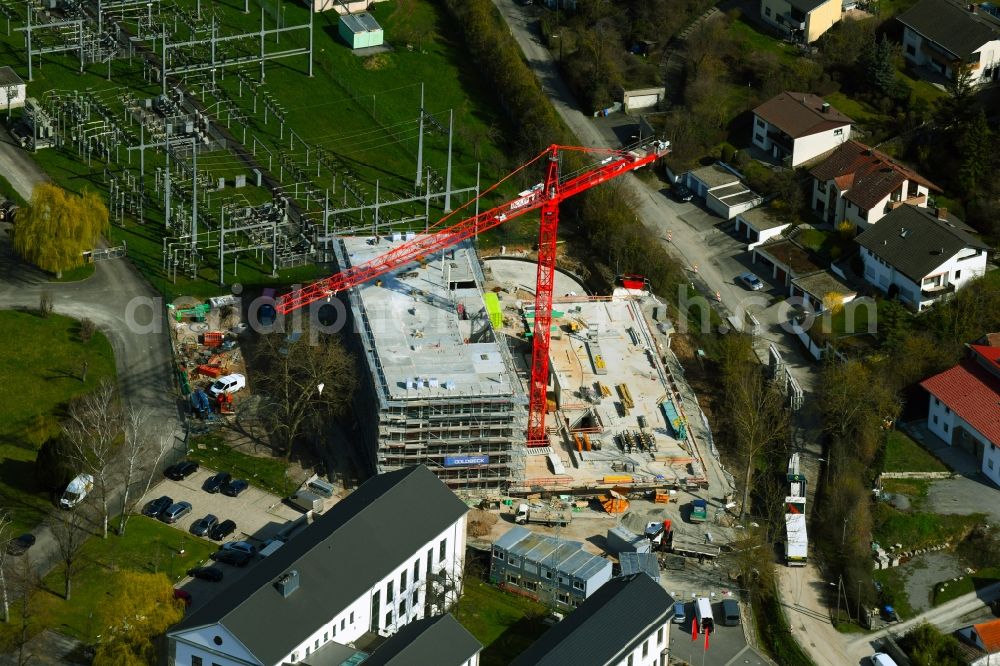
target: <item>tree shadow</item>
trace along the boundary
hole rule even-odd
[[[497,639],[484,648],[480,658],[481,666],[506,666],[522,653],[536,640],[542,636],[548,628],[541,617],[523,617],[507,627]]]

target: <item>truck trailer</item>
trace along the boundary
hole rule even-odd
[[[518,505],[515,516],[515,524],[533,524],[562,527],[568,525],[572,519],[572,515],[568,512],[564,512],[541,508],[530,508],[527,503],[522,503]]]
[[[791,566],[805,566],[807,562],[808,541],[806,525],[806,518],[804,514],[798,513],[794,514],[786,514],[785,518],[786,524],[786,540],[785,545],[786,565]]]

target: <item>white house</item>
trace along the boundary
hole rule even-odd
[[[1000,347],[981,345],[970,345],[970,356],[954,367],[923,381],[921,385],[930,395],[927,423],[928,429],[951,446],[957,445],[977,457],[983,474],[1000,487]],[[1000,648],[1000,634],[997,634],[998,648]]]
[[[790,166],[794,167],[831,151],[850,138],[853,121],[817,96],[812,94],[786,91],[763,103],[754,109],[754,121],[752,131],[752,143],[780,161],[789,160]]]
[[[273,666],[317,660],[313,653],[326,648],[327,653],[360,652],[351,646],[367,633],[389,636],[411,622],[444,612],[455,599],[463,571],[467,507],[431,472],[421,465],[383,474],[370,479],[267,558],[253,564],[247,574],[186,617],[167,633],[169,663],[178,666]],[[444,651],[434,663],[459,665],[467,663],[470,657]]]
[[[4,66],[0,68],[0,109],[5,111],[9,108],[18,108],[24,105],[26,98],[26,84],[10,66]]]
[[[398,631],[381,645],[363,662],[363,666],[402,666],[430,664],[448,664],[452,666],[478,666],[482,645],[449,613],[444,615],[413,621]],[[353,664],[356,662],[324,661],[317,660],[316,666]]]
[[[986,10],[990,7],[949,0],[922,0],[896,18],[903,26],[903,53],[906,60],[917,67],[924,67],[948,79],[953,79],[962,66],[969,68],[973,83],[980,84],[1000,80],[1000,19]]]
[[[943,208],[929,209],[903,204],[894,209],[876,224],[862,233],[855,239],[860,247],[865,280],[891,296],[898,296],[901,301],[918,311],[941,299],[949,296],[969,282],[985,273],[989,246],[971,235],[971,229]]]
[[[763,197],[750,189],[743,181],[741,175],[733,169],[721,163],[718,163],[690,171],[685,174],[685,184],[698,196],[704,198],[708,209],[727,220],[762,203]]]
[[[894,207],[902,203],[925,207],[930,190],[941,192],[938,187],[912,170],[893,160],[889,156],[851,139],[839,147],[825,160],[810,170],[813,180],[812,209],[824,221],[834,225],[847,221],[862,230],[877,222]]]
[[[759,245],[780,235],[789,227],[789,223],[777,217],[766,207],[758,207],[739,213],[735,219],[735,231],[739,236],[747,241],[747,250],[752,250]]]
[[[666,663],[669,650],[669,632],[674,600],[663,588],[646,575],[638,574],[627,577],[617,578],[607,583],[577,609],[550,629],[512,662],[511,666],[661,666]]]

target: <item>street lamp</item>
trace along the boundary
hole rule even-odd
[[[824,458],[817,458],[818,462],[824,463],[825,469],[825,478],[824,485],[828,487],[829,485],[829,473],[831,460]]]
[[[559,48],[558,61],[561,62],[563,54],[563,47],[562,49],[563,42],[561,39],[559,34],[555,34],[551,35],[551,39],[559,39]]]

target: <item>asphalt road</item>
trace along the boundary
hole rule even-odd
[[[24,263],[14,255],[6,229],[0,230],[0,309],[29,309],[37,307],[41,294],[46,291],[52,295],[55,312],[79,319],[90,318],[108,338],[114,350],[118,380],[122,396],[134,406],[147,410],[149,431],[156,436],[171,437],[179,447],[184,439],[183,425],[179,414],[171,368],[172,356],[167,330],[167,320],[162,299],[127,260],[120,259],[98,262],[94,276],[76,283],[49,283],[45,274]],[[0,171],[27,200],[34,184],[47,178],[25,152],[11,143],[5,131],[0,133]],[[30,552],[40,571],[46,571],[55,561],[55,545],[48,529],[43,526],[36,530],[37,542]],[[120,503],[120,498],[113,498],[112,508]]]

